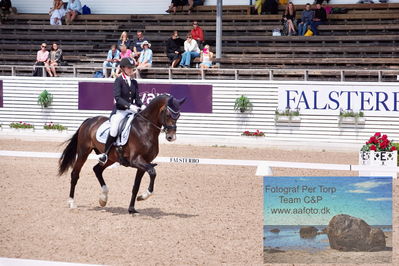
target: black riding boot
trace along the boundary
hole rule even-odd
[[[102,153],[98,159],[101,164],[105,164],[107,162],[108,158],[108,154],[112,146],[116,139],[116,137],[113,137],[110,135],[109,134],[105,145],[105,152],[103,154]]]

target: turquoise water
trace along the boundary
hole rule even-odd
[[[314,238],[310,239],[306,239],[300,238],[299,231],[302,226],[293,226],[289,225],[279,226],[274,225],[270,226],[265,225],[264,228],[264,239],[263,243],[265,248],[278,248],[282,250],[288,250],[292,249],[299,250],[316,251],[325,249],[329,248],[329,244],[327,235],[325,234],[318,235]],[[393,231],[391,226],[375,226],[381,228],[385,232]],[[269,231],[274,228],[280,229],[280,233],[273,233]],[[315,227],[320,231],[327,226],[320,225]]]

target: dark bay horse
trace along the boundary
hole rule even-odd
[[[176,122],[180,115],[180,106],[186,99],[179,100],[167,95],[160,95],[153,99],[145,110],[136,115],[132,122],[128,143],[118,152],[115,147],[112,147],[109,153],[109,158],[106,165],[96,164],[93,169],[102,189],[99,202],[102,207],[106,205],[108,194],[108,189],[103,178],[102,173],[106,168],[114,163],[119,161],[120,154],[123,154],[124,161],[124,165],[137,168],[137,171],[132,191],[131,201],[128,209],[129,213],[138,213],[135,209],[135,200],[144,200],[151,196],[153,192],[155,179],[156,175],[155,166],[152,162],[158,154],[159,150],[159,145],[158,138],[163,126],[168,141],[174,141],[176,138]],[[96,132],[100,125],[109,118],[97,115],[84,121],[76,132],[67,143],[68,143],[59,160],[59,176],[72,167],[70,193],[68,202],[70,207],[75,207],[74,197],[75,187],[77,183],[81,169],[93,149],[98,154],[104,151],[105,145],[96,140]],[[146,171],[150,177],[150,183],[147,191],[138,197],[137,196],[142,178]]]

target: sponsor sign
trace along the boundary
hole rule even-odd
[[[292,109],[300,109],[301,114],[339,114],[340,109],[345,111],[352,110],[356,112],[362,111],[366,113],[372,113],[372,115],[379,115],[384,116],[388,115],[395,116],[399,115],[399,88],[386,87],[382,86],[347,86],[343,85],[337,86],[322,85],[298,86],[290,86],[288,85],[279,87],[278,98],[278,109],[283,110],[287,108]]]
[[[182,106],[182,112],[205,113],[212,113],[212,85],[171,84],[139,84],[140,97],[144,104],[148,104],[152,99],[161,94],[169,94],[178,99],[186,97],[186,101]],[[114,104],[113,91],[113,83],[97,82],[79,82],[79,101],[78,106],[79,110],[111,110]]]

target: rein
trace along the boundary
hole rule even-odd
[[[148,122],[155,127],[161,131],[161,133],[166,132],[166,130],[164,127],[163,129],[160,127],[159,127],[151,121],[146,118],[138,112],[139,113],[135,113],[146,121]]]

